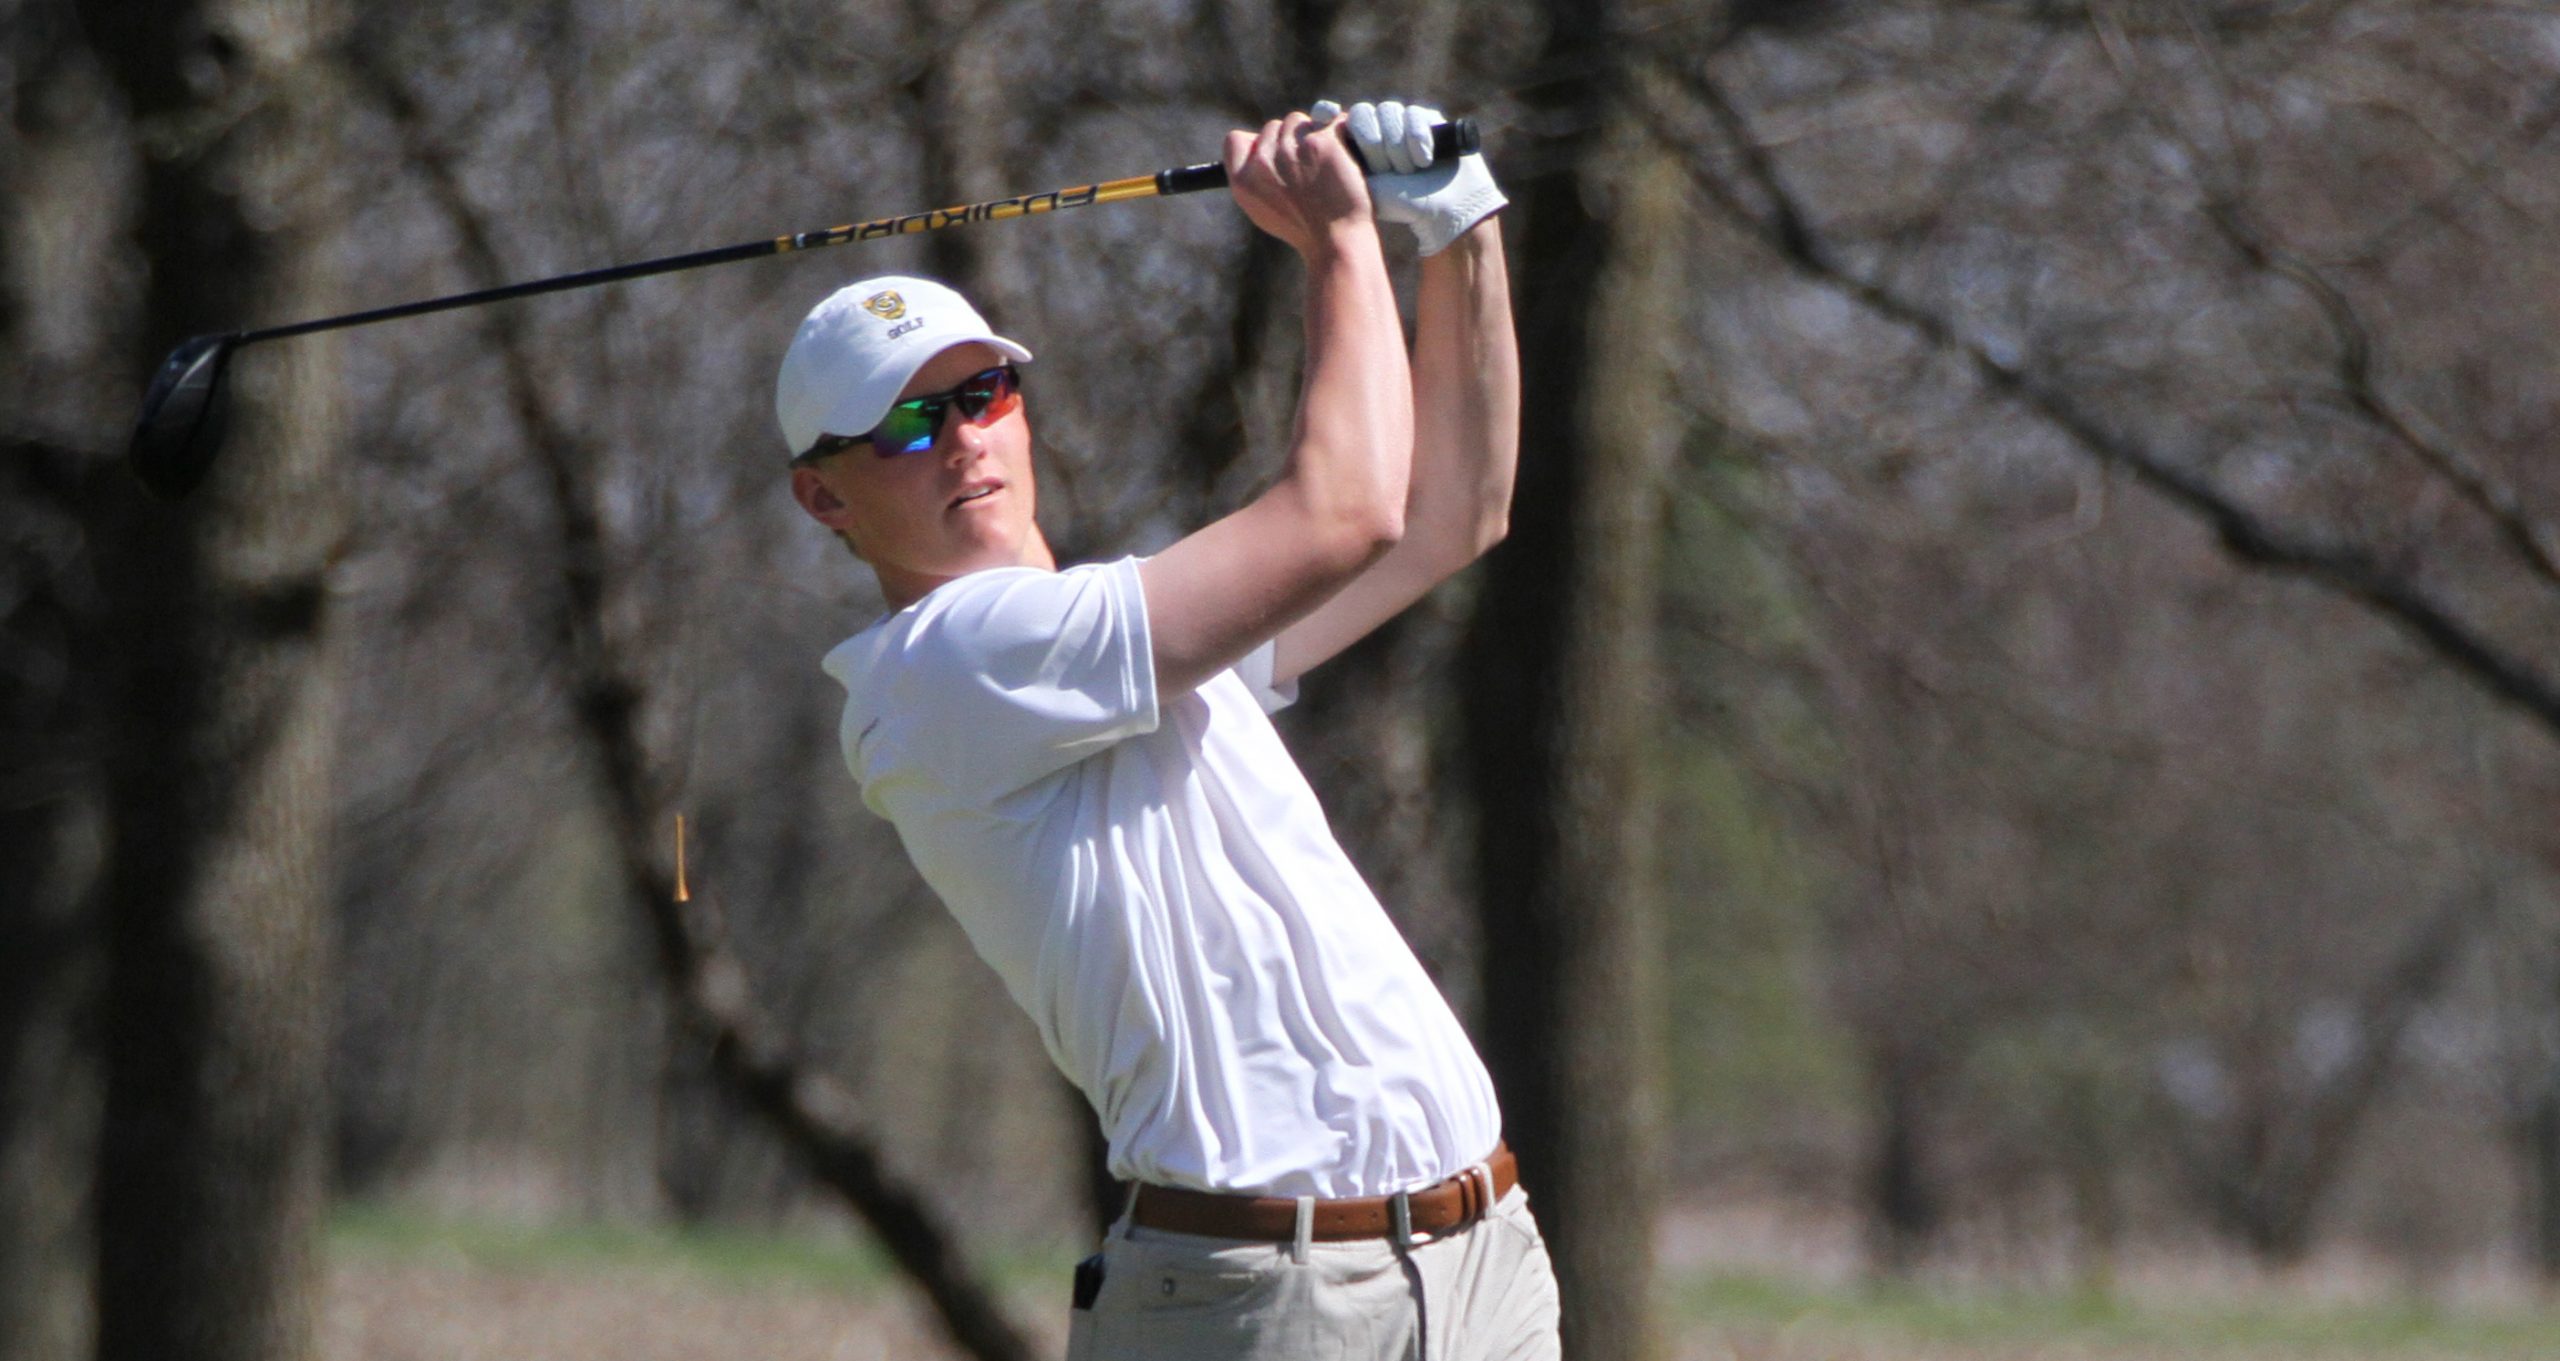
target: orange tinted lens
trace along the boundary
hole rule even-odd
[[[1020,393],[1017,377],[1009,366],[985,371],[975,376],[954,392],[953,397],[965,417],[974,423],[983,424],[1011,413],[1019,405]]]
[[[1010,366],[981,372],[947,392],[910,399],[894,405],[868,438],[877,456],[885,458],[927,450],[936,442],[945,410],[956,406],[965,420],[981,425],[1011,413],[1020,404],[1019,384]]]

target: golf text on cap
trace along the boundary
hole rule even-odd
[[[864,310],[885,320],[895,320],[905,315],[905,302],[898,292],[891,290],[875,294],[863,301]],[[921,314],[889,329],[885,338],[893,339],[921,328],[926,320]]]

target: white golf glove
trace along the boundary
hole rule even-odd
[[[1508,204],[1480,154],[1470,154],[1434,165],[1433,129],[1446,121],[1439,110],[1423,105],[1384,101],[1349,105],[1347,127],[1352,140],[1375,175],[1367,182],[1378,219],[1410,226],[1423,256],[1438,254],[1479,221]],[[1343,105],[1320,99],[1309,112],[1321,124],[1345,112]]]

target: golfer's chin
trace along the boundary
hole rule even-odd
[[[927,551],[904,554],[897,563],[872,560],[888,597],[902,606],[944,583],[973,573],[1007,567],[1031,567],[1053,571],[1055,561],[1035,524],[1012,525],[993,517],[978,523],[955,516],[957,531]]]
[[[952,565],[950,576],[1009,566],[1045,565],[1045,548],[1034,550],[1041,543],[1035,524],[1010,512],[1012,508],[975,503],[946,511],[945,522],[951,544],[946,561]]]

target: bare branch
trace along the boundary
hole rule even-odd
[[[2323,540],[2276,522],[2229,495],[2207,478],[2173,463],[2143,442],[2120,432],[2037,373],[2028,358],[2004,359],[1937,310],[1849,269],[1814,228],[1741,114],[1705,70],[1669,71],[1709,114],[1731,149],[1760,206],[1753,206],[1700,157],[1683,161],[1698,192],[1803,275],[1824,284],[1940,351],[1966,360],[1985,386],[2033,412],[2084,455],[2124,470],[2146,487],[2213,528],[2228,555],[2255,567],[2305,578],[2398,624],[2450,666],[2496,698],[2522,710],[2560,740],[2560,683],[2477,629],[2418,582],[2389,568],[2360,545]],[[1667,144],[1691,144],[1660,108],[1643,109]]]
[[[2517,492],[2468,455],[2419,431],[2412,416],[2384,392],[2375,375],[2375,348],[2369,327],[2345,293],[2303,258],[2252,230],[2236,202],[2207,200],[2207,218],[2250,266],[2288,281],[2314,300],[2337,342],[2336,378],[2347,406],[2455,489],[2463,501],[2488,518],[2531,574],[2552,585],[2560,585],[2560,537],[2534,514]]]
[[[605,541],[591,486],[582,484],[581,470],[596,467],[595,452],[545,402],[533,379],[535,356],[513,312],[493,308],[483,323],[505,352],[508,395],[547,482],[559,524],[564,602],[553,622],[569,672],[575,712],[613,825],[626,894],[647,912],[662,971],[693,1024],[712,1038],[715,1068],[725,1083],[776,1130],[822,1182],[846,1199],[930,1300],[953,1339],[980,1361],[1030,1361],[1035,1350],[968,1262],[924,1194],[886,1167],[849,1091],[808,1064],[757,1004],[746,969],[728,947],[720,916],[707,895],[683,904],[653,842],[662,817],[637,722],[645,694],[635,668],[612,646],[604,627],[607,582]],[[451,154],[424,138],[422,111],[392,73],[376,69],[367,81],[400,129],[437,202],[461,239],[473,273],[491,282],[506,277],[479,210],[464,192]]]
[[[2479,927],[2489,918],[2490,895],[2467,891],[2415,928],[2392,959],[2356,1000],[2353,1052],[2335,1074],[2303,1091],[2255,1090],[2252,1105],[2221,1138],[2173,1115],[2162,1122],[2170,1143],[2208,1209],[2242,1238],[2280,1259],[2298,1255],[2307,1243],[2313,1214],[2327,1186],[2341,1171],[2351,1140],[2382,1094],[2400,1058],[2405,1037],[2423,1009],[2439,992]]]
[[[2560,84],[2555,84],[2517,124],[2512,134],[2492,150],[2470,160],[2453,180],[2427,199],[2414,203],[2376,229],[2340,263],[2356,266],[2374,263],[2420,224],[2442,219],[2463,196],[2476,192],[2496,196],[2492,183],[2511,156],[2536,146],[2560,124]]]
[[[2152,124],[2186,151],[2207,224],[2253,271],[2291,283],[2317,306],[2336,344],[2335,377],[2346,407],[2452,486],[2460,499],[2492,522],[2502,539],[2537,579],[2560,586],[2560,536],[2535,516],[2516,491],[2467,454],[2421,433],[2413,416],[2385,393],[2376,375],[2376,347],[2369,327],[2345,291],[2273,232],[2252,221],[2242,192],[2253,171],[2236,138],[2226,135],[2235,163],[2225,175],[2212,173],[2218,161],[2190,137],[2152,100],[2143,103]],[[2148,89],[2112,24],[2095,23],[2101,44],[2132,90]],[[2528,145],[2560,120],[2560,92],[2526,118],[2518,139]],[[2198,49],[2211,55],[2199,34]]]

